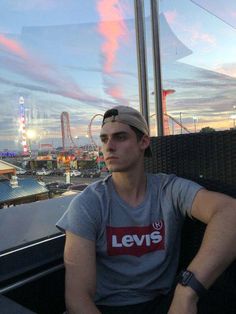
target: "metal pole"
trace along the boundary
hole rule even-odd
[[[155,102],[156,112],[157,132],[158,136],[163,136],[164,134],[163,117],[162,96],[162,91],[161,70],[160,52],[159,35],[159,14],[158,1],[156,0],[151,0],[151,9],[152,25],[152,29],[153,51],[154,73],[154,92]]]
[[[137,55],[138,70],[139,84],[139,90],[140,108],[140,112],[142,113],[146,120],[149,126],[149,111],[148,88],[147,74],[146,57],[146,45],[145,40],[144,17],[144,11],[143,0],[134,0],[135,21],[136,33]]]
[[[233,126],[235,130],[236,124],[236,120],[235,122],[236,117],[235,114],[236,106],[234,104],[233,108],[234,110],[234,117],[233,122],[234,120],[234,125]]]
[[[182,112],[180,112],[179,115],[180,115],[180,119],[181,129],[181,135],[182,133]]]

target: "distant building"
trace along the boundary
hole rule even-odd
[[[49,193],[48,189],[34,178],[18,178],[16,175],[16,169],[21,169],[13,165],[4,161],[0,160],[0,208],[12,206],[20,204],[34,202],[38,200],[47,199],[49,198]]]
[[[9,180],[5,179],[0,179],[0,208],[14,206],[20,204],[29,203],[49,198],[49,192],[47,188],[35,179],[31,178],[18,178],[13,175],[14,179]]]
[[[2,160],[0,160],[0,177],[3,176],[5,176],[9,178],[13,175],[16,175],[16,169],[17,167],[9,163]]]

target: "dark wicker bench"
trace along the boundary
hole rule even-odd
[[[201,133],[178,135],[152,138],[151,145],[153,154],[153,158],[146,158],[145,163],[146,170],[151,173],[173,173],[177,175],[197,182],[210,190],[221,192],[236,198],[236,131],[220,131],[222,132]],[[228,268],[217,280],[211,288],[205,297],[200,300],[198,311],[199,314],[236,314],[236,260]],[[181,250],[179,268],[181,269],[186,267],[198,251],[206,227],[203,223],[186,218],[183,228]]]

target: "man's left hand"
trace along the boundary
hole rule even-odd
[[[168,314],[197,314],[197,307],[198,297],[194,291],[189,287],[184,287],[180,285],[177,285],[172,302],[168,312]]]

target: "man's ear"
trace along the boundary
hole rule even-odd
[[[150,144],[150,137],[148,135],[144,134],[140,142],[141,146],[141,147],[145,152],[146,148],[148,148]]]

